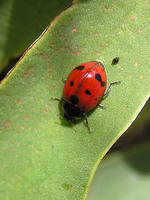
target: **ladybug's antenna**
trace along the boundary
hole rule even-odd
[[[91,129],[88,122],[87,116],[85,112],[83,112],[83,115],[86,121],[86,124],[89,131],[91,134]]]

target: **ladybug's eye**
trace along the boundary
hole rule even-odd
[[[70,83],[70,86],[73,86],[74,84],[74,82],[72,80]]]

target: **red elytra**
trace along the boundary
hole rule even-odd
[[[88,62],[81,64],[74,69],[69,75],[65,84],[63,91],[63,99],[67,102],[80,109],[80,111],[87,112],[91,111],[93,109],[98,105],[104,94],[106,87],[106,83],[107,83],[105,70],[103,65],[101,62],[93,61],[92,62]]]

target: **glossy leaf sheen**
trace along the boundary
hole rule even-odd
[[[0,117],[1,157],[0,192],[0,199],[71,199],[69,200],[85,199],[89,185],[98,164],[102,158],[111,146],[133,121],[145,103],[149,95],[149,82],[148,78],[149,72],[149,57],[148,53],[149,49],[149,6],[144,0],[138,1],[126,1],[78,0],[67,10],[60,14],[42,36],[29,50],[16,66],[14,70],[1,84],[0,103]],[[92,60],[99,60],[103,62],[107,74],[108,84],[113,81],[120,80],[121,84],[113,86],[112,90],[106,99],[100,102],[107,107],[105,110],[98,108],[89,114],[88,118],[92,133],[89,133],[85,124],[82,120],[73,127],[61,119],[57,116],[63,114],[59,104],[51,99],[51,97],[61,97],[63,88],[62,79],[66,78],[71,70],[76,66],[80,64]],[[121,57],[119,63],[115,65],[110,65],[115,56]]]

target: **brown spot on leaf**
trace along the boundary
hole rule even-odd
[[[52,69],[52,67],[50,65],[48,68],[49,73]]]
[[[29,66],[29,70],[32,70],[33,68],[33,66]]]
[[[134,17],[132,16],[129,18],[132,20],[134,20]]]
[[[30,75],[28,73],[24,73],[24,77],[26,78]]]
[[[104,9],[106,11],[110,10],[109,9],[109,8],[105,6]]]
[[[142,74],[140,77],[141,80],[145,78],[144,77]]]
[[[128,106],[126,106],[124,110],[127,111],[128,110]]]
[[[20,98],[18,101],[18,103],[22,103],[23,102]]]
[[[10,121],[6,121],[6,126],[10,126],[11,124],[11,122]]]
[[[25,119],[28,120],[31,118],[28,116],[26,116]]]
[[[50,86],[50,88],[53,92],[55,90],[55,86],[51,85],[53,86]]]
[[[121,27],[124,28],[125,28],[125,24],[122,24]]]
[[[45,108],[43,111],[44,114],[47,114],[48,112]]]
[[[78,31],[78,30],[75,26],[72,30],[73,33],[74,31],[74,33]]]
[[[106,103],[108,103],[108,100],[106,99],[103,101]]]
[[[73,19],[70,19],[70,23],[74,22],[73,21]]]
[[[138,33],[141,33],[142,31],[142,29],[138,29]]]
[[[14,151],[14,148],[10,147],[10,151]]]
[[[81,55],[81,51],[78,51],[77,54],[80,55]]]
[[[23,131],[25,128],[25,126],[23,125],[20,127]]]
[[[68,188],[69,192],[72,188],[72,185],[69,185]]]
[[[97,55],[101,55],[101,52],[97,51]]]
[[[39,58],[42,58],[43,56],[43,54],[41,52],[39,55]]]
[[[135,62],[134,65],[136,67],[139,65],[138,62]]]
[[[51,46],[54,47],[55,45],[55,43],[51,43]]]
[[[50,58],[48,56],[46,59],[47,62],[50,62]]]

